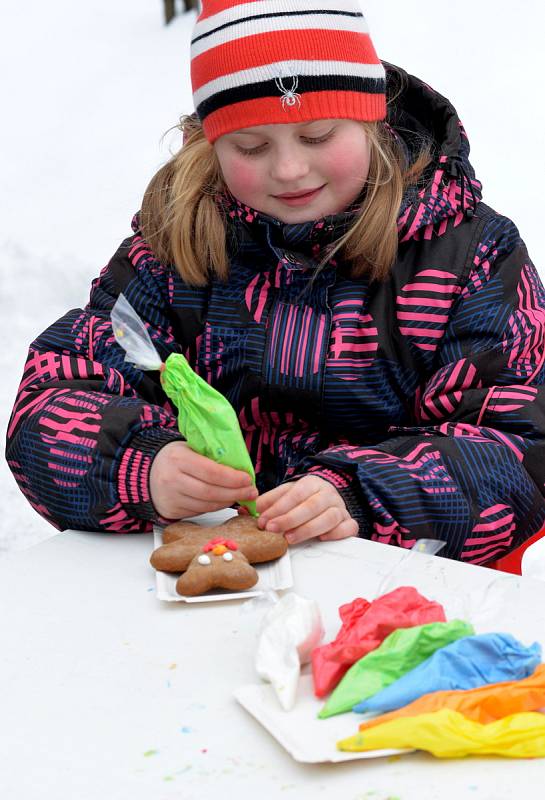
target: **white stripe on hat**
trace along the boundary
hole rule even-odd
[[[299,13],[307,11],[344,11],[350,13],[362,13],[358,3],[353,0],[258,0],[254,2],[234,5],[202,20],[197,19],[192,38],[196,38],[215,29],[220,26],[239,20],[249,19],[262,14],[269,14],[293,12]],[[364,32],[368,32],[367,25],[360,19],[365,28]]]
[[[205,84],[193,93],[195,108],[216,93],[246,85],[269,81],[279,77],[341,75],[378,79],[385,79],[385,71],[382,64],[366,64],[359,62],[308,60],[304,61],[292,60],[276,62],[262,66],[227,74]]]
[[[309,31],[315,29],[321,30],[342,31],[364,34],[368,32],[366,25],[361,17],[352,17],[317,13],[312,15],[308,15],[280,17],[271,17],[262,19],[244,20],[237,24],[221,30],[195,42],[191,46],[191,58],[194,58],[211,49],[223,44],[240,39],[244,37],[284,30],[300,30]]]

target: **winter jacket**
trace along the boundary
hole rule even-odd
[[[187,286],[173,267],[159,262],[141,236],[136,215],[131,237],[125,240],[93,285],[87,308],[72,310],[33,341],[9,427],[7,457],[18,483],[33,507],[56,527],[120,532],[149,531],[158,517],[149,497],[149,476],[152,459],[163,445],[180,438],[174,411],[162,391],[157,373],[142,372],[127,363],[111,332],[110,310],[122,291],[146,325],[162,358],[181,351],[196,371],[230,400],[238,416],[262,492],[311,472],[325,478],[339,489],[364,538],[409,547],[420,537],[445,540],[445,555],[480,565],[516,547],[544,525],[545,434],[545,298],[543,288],[514,224],[481,202],[481,187],[469,162],[469,140],[451,103],[410,75],[390,112],[389,123],[410,152],[422,132],[434,141],[435,153],[424,187],[407,191],[399,215],[399,254],[389,278],[384,283],[352,278],[345,264],[330,263],[318,271],[319,254],[350,224],[351,212],[290,226],[227,199],[231,274],[227,283],[212,278],[204,288]]]

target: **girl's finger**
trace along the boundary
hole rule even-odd
[[[271,531],[284,532],[295,530],[317,518],[330,509],[336,509],[335,514],[335,525],[342,520],[341,509],[337,506],[332,504],[330,496],[320,492],[316,492],[302,502],[296,505],[283,514],[272,514],[272,510],[267,516],[269,519],[266,523],[266,529]]]
[[[325,511],[308,522],[294,529],[289,529],[286,533],[286,539],[289,544],[296,544],[328,533],[340,527],[343,519],[344,513],[340,508],[329,506]]]
[[[218,463],[186,447],[183,452],[183,456],[179,457],[179,465],[183,472],[190,474],[197,479],[215,486],[230,489],[239,489],[252,484],[252,480],[249,474]]]
[[[320,535],[318,538],[322,541],[334,541],[355,536],[357,536],[359,531],[359,526],[355,519],[350,518],[344,521],[333,530],[325,534]]]
[[[282,496],[292,488],[292,483],[285,483],[278,486],[273,489],[263,493],[259,498],[257,502],[257,509],[260,514],[264,513]]]
[[[284,493],[273,505],[269,507],[264,515],[267,520],[273,520],[287,513],[292,509],[304,503],[311,497],[315,496],[319,493],[324,496],[329,498],[328,503],[330,505],[336,504],[334,498],[339,499],[340,495],[327,483],[319,479],[315,479],[311,477],[305,477],[288,484],[290,490]],[[321,508],[317,509],[317,513],[325,508],[325,505]],[[283,530],[289,529],[284,525]]]
[[[210,502],[220,502],[227,506],[231,505],[238,500],[252,500],[257,498],[258,493],[255,487],[251,484],[245,487],[231,488],[227,488],[213,484],[208,481],[201,480],[192,475],[182,471],[177,475],[176,485],[183,494],[190,496],[196,499]]]
[[[284,531],[298,526],[311,517],[307,515],[286,520],[280,518],[294,509],[303,504],[313,497],[328,498],[313,507],[313,515],[316,516],[328,506],[341,505],[345,508],[344,503],[336,489],[327,482],[320,478],[312,476],[305,476],[295,481],[282,485],[260,497],[257,503],[257,508],[260,515],[259,527],[264,528],[272,521],[277,524],[277,528],[268,529]],[[265,506],[262,499],[275,500]]]
[[[176,494],[169,503],[171,510],[166,516],[171,519],[180,518],[184,518],[190,516],[194,516],[212,511],[219,510],[226,507],[224,502],[219,502],[199,500],[184,494]]]

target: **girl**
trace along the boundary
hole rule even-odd
[[[409,548],[420,536],[444,540],[446,556],[482,564],[516,547],[543,526],[545,293],[514,224],[481,202],[481,186],[469,161],[468,139],[452,105],[419,80],[378,60],[358,4],[352,0],[204,0],[192,41],[192,80],[196,114],[182,118],[184,145],[150,182],[132,231],[93,285],[88,307],[68,313],[33,342],[8,432],[8,459],[19,484],[35,508],[56,527],[122,532],[151,530],[152,523],[191,516],[257,497],[260,525],[296,541],[360,536]],[[257,474],[257,490],[246,475],[192,453],[181,437],[157,376],[128,366],[111,333],[110,310],[122,291],[145,323],[162,357],[182,351],[195,370],[229,399],[237,413]]]

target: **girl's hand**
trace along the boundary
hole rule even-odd
[[[181,519],[232,506],[237,500],[256,500],[258,493],[247,473],[217,463],[193,451],[186,442],[175,441],[162,447],[153,460],[150,473],[150,493],[152,502],[157,512],[163,517],[169,519]]]
[[[358,535],[358,523],[349,516],[345,503],[336,488],[327,481],[316,476],[309,475],[292,482],[285,483],[260,496],[257,501],[257,509],[259,513],[258,526],[267,530],[286,534],[287,541],[292,544],[316,537],[322,540],[336,540]]]

